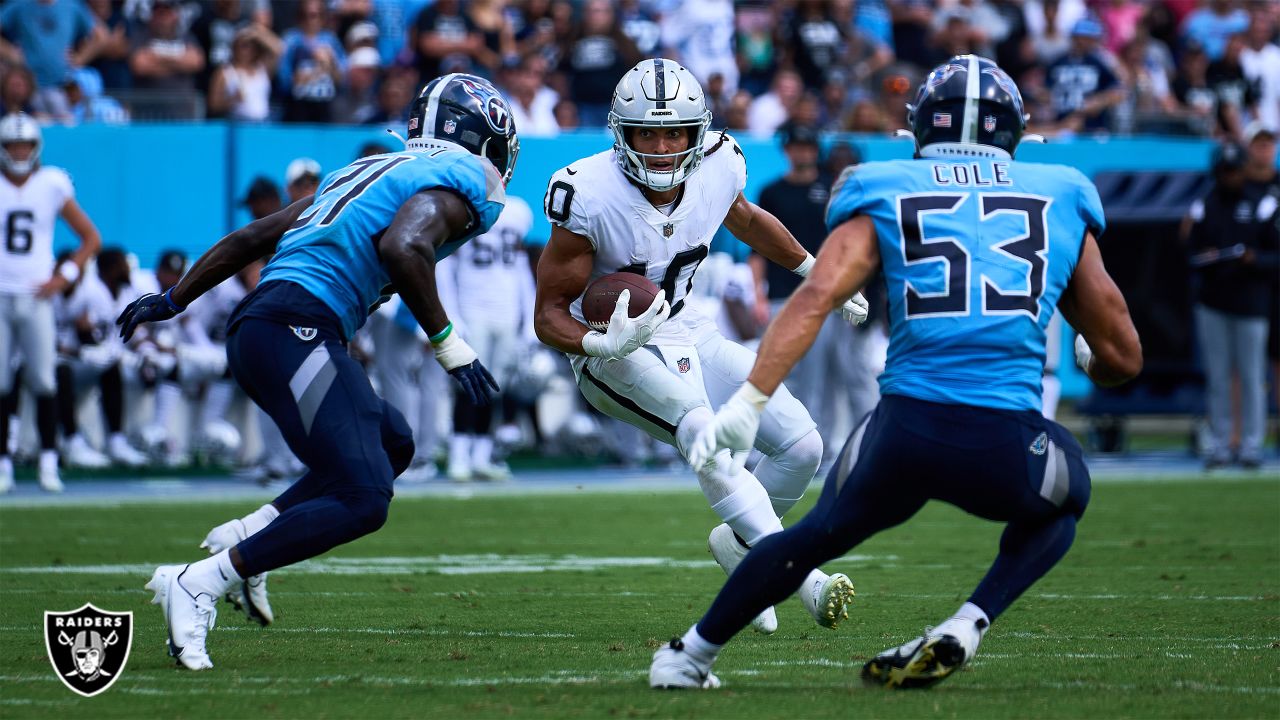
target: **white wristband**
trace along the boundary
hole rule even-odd
[[[81,268],[74,262],[64,262],[58,269],[58,274],[68,281],[67,282],[73,284],[81,277]]]
[[[477,355],[471,347],[461,338],[457,332],[450,332],[443,340],[432,345],[436,359],[446,371],[450,371],[458,367],[469,364],[477,359]]]
[[[797,266],[792,271],[792,272],[802,277],[807,277],[807,276],[814,265],[816,261],[815,257],[811,254],[807,253],[805,259]]]
[[[602,346],[607,334],[592,330],[582,337],[581,343],[584,354],[588,356],[599,357],[605,356],[607,352]]]
[[[764,409],[770,398],[749,382],[745,382],[735,393],[735,397],[741,399],[747,403],[758,412],[763,412]]]

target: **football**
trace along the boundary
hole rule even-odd
[[[623,290],[631,290],[628,306],[628,315],[633,318],[638,316],[650,307],[657,295],[661,292],[658,286],[644,276],[629,272],[616,272],[598,278],[588,286],[583,296],[583,315],[589,327],[600,332],[606,331],[619,296]]]

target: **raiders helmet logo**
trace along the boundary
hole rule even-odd
[[[85,697],[91,697],[107,690],[119,678],[127,662],[131,648],[133,625],[133,612],[112,612],[102,610],[89,603],[68,612],[45,612],[45,640],[48,656],[57,676],[71,690]]]

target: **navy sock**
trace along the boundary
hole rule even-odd
[[[36,418],[39,437],[42,450],[56,450],[57,444],[57,408],[56,395],[36,396]]]
[[[245,577],[277,569],[320,555],[335,547],[376,531],[385,523],[390,498],[377,491],[365,490],[314,498],[291,507],[264,528],[237,545]]]
[[[1074,540],[1077,518],[1071,514],[1064,514],[1042,523],[1014,522],[1009,524],[1001,538],[1000,551],[991,568],[969,599],[987,613],[989,619],[993,621],[1033,584],[1047,573],[1066,553]]]

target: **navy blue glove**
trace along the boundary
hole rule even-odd
[[[170,297],[171,290],[161,294],[151,293],[142,296],[130,303],[116,320],[116,324],[121,326],[120,333],[122,339],[127,342],[133,335],[139,325],[143,323],[167,320],[179,314],[186,309],[175,304]]]
[[[487,369],[483,366],[479,360],[475,360],[468,364],[459,366],[448,371],[460,385],[473,404],[480,406],[488,405],[490,401],[489,391],[496,392],[500,389]]]

